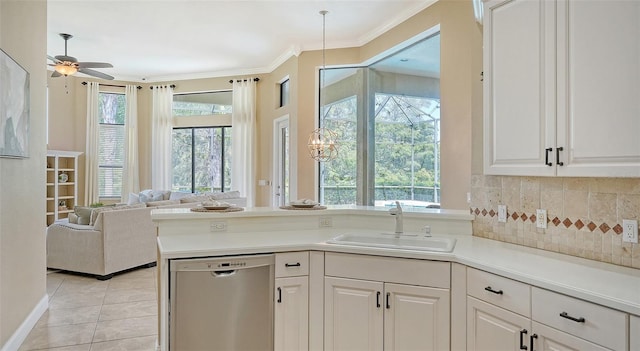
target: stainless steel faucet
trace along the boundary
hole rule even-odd
[[[403,232],[403,213],[402,208],[399,202],[400,201],[395,201],[396,205],[396,208],[389,209],[389,213],[393,216],[395,216],[395,233],[398,238]]]

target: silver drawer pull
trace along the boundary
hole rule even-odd
[[[493,289],[489,286],[485,287],[484,290],[485,290],[492,293],[500,295],[503,295],[503,291],[501,290],[497,290],[497,291]]]
[[[571,320],[575,322],[581,323],[585,323],[586,322],[585,318],[581,317],[578,318],[570,316],[567,312],[562,312],[561,314],[560,312],[560,317],[562,317]]]

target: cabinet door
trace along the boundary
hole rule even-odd
[[[302,275],[301,277],[283,278],[279,278],[275,280],[275,285],[276,289],[275,294],[276,301],[275,305],[274,346],[274,350],[278,351],[291,350],[297,350],[301,351],[308,350],[308,277]]]
[[[507,0],[493,0],[485,3],[485,12],[483,34],[484,48],[483,52],[484,66],[484,174],[517,175],[555,175],[555,167],[546,165],[547,157],[549,163],[553,163],[553,152],[544,151],[555,144],[555,3],[551,1]]]
[[[636,316],[630,316],[630,326],[629,330],[630,340],[630,350],[640,350],[640,317]]]
[[[560,158],[564,165],[558,168],[558,175],[569,176],[611,176],[640,177],[640,98],[640,1],[621,0],[599,1],[558,0],[558,127],[557,139],[558,145],[563,147]]]
[[[476,299],[472,297],[467,297],[467,340],[468,350],[483,351],[511,351],[520,350],[522,346],[526,346],[529,341],[531,323],[529,319],[522,316]]]
[[[449,350],[450,303],[449,290],[432,288],[385,283],[384,351],[399,350]]]
[[[540,351],[605,351],[610,350],[582,339],[546,326],[537,322],[533,322],[533,332],[534,338],[530,339],[532,340],[531,350]]]
[[[383,283],[341,278],[325,277],[325,350],[383,350],[383,295]]]

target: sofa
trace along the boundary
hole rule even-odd
[[[194,207],[205,201],[224,201],[241,207],[246,205],[246,198],[240,197],[236,191],[227,193],[188,195],[175,199],[160,200],[108,206],[92,209],[78,207],[69,219],[56,222],[47,228],[47,268],[57,269],[94,275],[100,280],[110,279],[115,273],[138,267],[155,265],[157,254],[156,228],[151,219],[151,211],[156,208]],[[90,214],[89,220],[81,219],[84,211]]]

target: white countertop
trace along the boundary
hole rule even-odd
[[[249,233],[225,232],[214,233],[208,232],[161,236],[157,238],[161,259],[167,259],[309,250],[339,252],[455,262],[579,298],[640,316],[640,270],[580,258],[467,235],[451,235],[458,240],[452,253],[445,253],[326,244],[328,239],[343,233],[372,233],[371,229],[366,230],[331,228],[267,231],[258,231]],[[327,212],[323,211],[291,211],[268,209],[252,211],[228,213],[224,217],[233,216],[297,216],[309,212]],[[202,218],[202,214],[183,209],[153,211],[153,220]],[[346,214],[352,210],[360,212],[359,208],[332,209],[332,214]],[[464,211],[455,211],[444,215],[465,220]],[[219,218],[214,214],[206,213],[207,218]]]
[[[613,265],[477,237],[456,236],[457,242],[453,253],[443,253],[325,244],[327,240],[344,231],[328,230],[289,231],[249,233],[221,233],[191,234],[158,238],[161,256],[165,259],[257,253],[311,250],[365,254],[456,262],[544,288],[549,289],[640,316],[640,270]]]
[[[155,220],[164,220],[194,218],[194,219],[211,218],[209,219],[224,218],[253,217],[300,216],[337,215],[347,215],[352,214],[376,216],[387,213],[392,207],[357,206],[353,205],[345,205],[341,206],[328,206],[328,208],[320,211],[303,209],[297,210],[290,210],[268,207],[260,207],[248,208],[242,211],[234,212],[194,212],[187,208],[161,208],[153,210],[152,217]],[[467,211],[457,210],[417,208],[404,209],[403,215],[408,218],[416,217],[429,218],[467,220],[473,220],[474,216]]]

